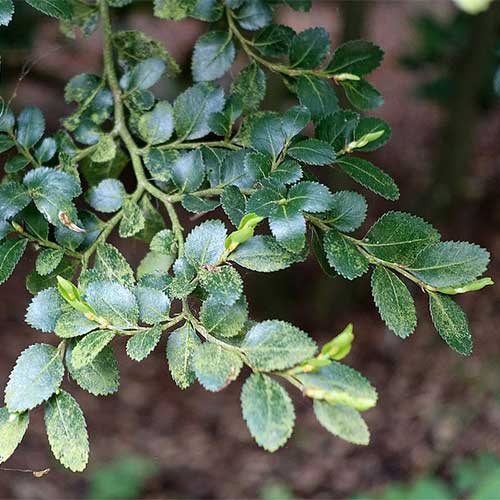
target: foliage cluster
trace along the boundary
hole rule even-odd
[[[126,337],[126,353],[137,362],[144,361],[168,332],[166,356],[173,380],[184,390],[196,380],[208,391],[220,391],[237,378],[245,364],[251,371],[240,392],[243,417],[257,444],[272,452],[285,444],[293,432],[295,416],[292,399],[278,380],[284,381],[312,400],[316,417],[329,432],[356,444],[368,444],[370,434],[360,413],[376,405],[377,391],[360,373],[340,361],[349,353],[354,336],[351,325],[321,348],[307,333],[282,320],[252,321],[240,269],[270,273],[304,261],[311,250],[326,275],[352,280],[371,272],[372,295],[383,320],[396,335],[405,339],[416,329],[417,315],[408,283],[428,295],[431,316],[438,333],[457,353],[470,354],[473,346],[467,318],[451,295],[480,289],[492,281],[482,277],[489,260],[489,252],[471,243],[442,241],[438,230],[416,216],[395,211],[384,214],[362,236],[352,236],[365,220],[367,200],[355,191],[332,192],[321,180],[333,168],[344,172],[360,185],[391,201],[400,195],[393,178],[362,156],[383,146],[392,134],[385,121],[341,108],[336,91],[343,92],[352,106],[362,112],[381,106],[384,97],[365,78],[382,63],[383,50],[364,40],[351,41],[331,51],[329,36],[322,27],[299,32],[273,22],[273,11],[281,2],[296,10],[309,10],[309,0],[154,0],[154,13],[158,18],[179,20],[189,16],[212,24],[194,45],[191,70],[194,83],[171,102],[155,97],[161,77],[178,73],[178,65],[161,44],[139,31],[112,31],[110,8],[122,8],[129,0],[27,0],[34,7],[61,20],[62,31],[71,36],[78,27],[86,36],[102,26],[104,73],[76,75],[66,84],[65,99],[76,107],[53,136],[45,136],[45,120],[39,108],[30,105],[15,116],[6,105],[0,117],[0,152],[10,151],[0,192],[0,284],[8,279],[30,244],[37,252],[35,269],[27,276],[26,287],[33,295],[25,320],[48,339],[51,332],[60,339],[57,347],[45,341],[32,345],[20,354],[5,389],[5,405],[0,411],[0,461],[6,460],[20,443],[28,427],[30,411],[44,403],[48,439],[55,457],[73,472],[86,468],[89,450],[85,416],[73,396],[61,387],[66,373],[74,384],[99,397],[117,392],[120,376],[112,344]],[[259,110],[266,93],[266,72],[276,73],[299,103],[283,113]],[[116,227],[120,238],[140,238],[150,248],[135,271],[108,238]],[[178,217],[179,209],[198,214],[214,213],[186,235]],[[239,50],[248,58],[226,91],[216,81],[228,73]],[[7,24],[13,12],[12,0],[0,0],[0,23]],[[132,168],[137,183],[129,193],[120,179],[125,168]]]

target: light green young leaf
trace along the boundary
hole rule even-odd
[[[119,375],[118,364],[111,345],[104,347],[94,359],[84,366],[78,369],[74,367],[71,361],[72,352],[73,348],[76,344],[74,340],[67,348],[65,360],[71,378],[83,389],[96,396],[105,396],[117,392],[119,385]]]
[[[36,270],[40,275],[44,276],[50,273],[59,265],[62,260],[64,256],[64,249],[54,249],[46,248],[41,251],[38,255],[36,261]]]
[[[304,393],[309,397],[326,401],[333,404],[345,404],[359,411],[363,411],[375,406],[378,397],[375,388],[358,372],[350,367],[333,360],[329,365],[319,368],[316,372],[296,374],[296,376],[304,386]]]
[[[31,409],[50,398],[58,389],[62,381],[64,372],[60,351],[56,347],[46,344],[33,344],[20,354],[10,375],[5,391],[5,402],[9,412],[18,413]]]
[[[417,257],[428,247],[439,241],[440,235],[438,231],[431,225],[419,217],[405,213],[391,211],[380,217],[370,229],[363,240],[363,247],[370,253],[380,259],[390,262],[401,264],[407,266],[411,266]]]
[[[257,235],[242,244],[235,251],[230,254],[229,259],[245,268],[259,272],[275,272],[286,268],[295,263],[303,261],[306,257],[301,253],[296,253],[290,252],[277,243],[275,239],[267,235]]]
[[[315,416],[323,427],[336,436],[349,442],[360,445],[369,445],[370,435],[367,425],[358,411],[348,405],[342,404],[331,404],[325,401],[315,400],[313,405]]]
[[[465,242],[456,242],[449,241],[445,242],[439,242],[427,247],[416,258],[408,269],[413,274],[426,283],[435,287],[447,287],[457,285],[471,281],[475,279],[485,271],[488,265],[490,257],[489,252],[483,249],[477,245]]]
[[[265,374],[253,373],[245,382],[242,389],[241,398],[243,417],[252,436],[258,444],[268,451],[273,452],[283,446],[292,434],[295,420],[295,414],[292,402],[288,394],[282,386]]]
[[[150,328],[132,336],[127,343],[126,350],[129,357],[134,360],[140,362],[150,355],[160,341],[162,333],[161,325],[155,325]]]
[[[217,336],[226,337],[233,337],[238,335],[243,328],[248,318],[248,306],[245,297],[241,296],[236,302],[231,305],[226,305],[222,304],[212,296],[203,302],[200,312],[200,320],[209,333]]]
[[[201,343],[198,337],[190,324],[185,323],[182,327],[176,330],[169,335],[167,343],[167,358],[171,374],[174,381],[181,389],[185,389],[190,386],[196,377],[193,367],[193,355],[194,351]]]
[[[45,422],[49,444],[56,459],[60,461],[62,465],[74,472],[80,472],[84,470],[87,464],[89,455],[89,447],[87,429],[85,419],[81,409],[76,401],[71,395],[66,392],[61,390],[57,395],[55,395],[47,402],[45,412]]]
[[[457,352],[464,355],[470,355],[472,352],[473,343],[467,318],[461,307],[449,296],[437,293],[429,292],[429,301],[430,311],[433,323],[436,329],[440,335],[451,348]]]
[[[11,275],[25,251],[28,240],[19,238],[17,239],[10,239],[0,244],[0,284],[4,283]]]
[[[384,267],[377,266],[372,275],[371,285],[374,300],[381,317],[388,327],[397,335],[402,338],[408,337],[416,328],[417,320],[415,307],[413,299],[406,285],[400,280],[396,274]]]
[[[137,234],[139,232],[145,228],[145,221],[143,213],[138,204],[131,198],[125,198],[123,205],[123,215],[119,227],[119,235],[123,238],[127,238]]]
[[[223,76],[229,69],[234,61],[236,52],[231,33],[227,31],[211,31],[201,36],[196,42],[192,59],[192,72],[194,81],[198,82],[214,80]]]
[[[73,348],[71,356],[71,362],[74,368],[78,370],[79,369],[86,366],[93,361],[96,357],[111,341],[114,337],[114,332],[109,330],[96,330],[82,338]]]
[[[387,123],[381,119],[374,117],[362,117],[354,131],[354,140],[356,144],[356,149],[359,151],[373,151],[384,145],[391,137],[391,129]],[[364,141],[362,139],[372,137],[365,145],[361,145]],[[377,137],[374,140],[373,137]]]
[[[21,414],[10,414],[6,407],[2,407],[0,410],[0,463],[5,462],[14,452],[22,440],[28,427],[29,421],[29,413],[25,412]]]
[[[391,200],[397,200],[399,197],[399,190],[393,179],[390,176],[367,160],[360,158],[349,156],[343,156],[336,159],[336,162],[342,169],[346,173],[358,183],[385,198]]]
[[[257,324],[248,331],[241,345],[241,347],[252,367],[261,370],[269,371],[286,369],[304,360],[312,357],[316,353],[317,347],[314,341],[303,331],[285,322],[276,320],[269,320]]]
[[[241,358],[235,352],[227,351],[218,345],[208,342],[206,342],[195,347],[193,357],[193,365],[194,371],[199,382],[206,390],[216,392],[223,389],[238,377],[240,371],[243,365]]]
[[[187,237],[185,245],[185,256],[191,265],[198,268],[208,264],[213,265],[217,263],[224,251],[224,243],[227,233],[223,223],[218,220],[209,220],[195,227]]]
[[[328,262],[340,275],[347,279],[352,280],[361,276],[368,270],[369,264],[367,258],[361,254],[356,245],[340,233],[334,229],[332,229],[325,233],[323,241],[324,248]]]

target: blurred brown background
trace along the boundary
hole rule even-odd
[[[366,449],[347,444],[326,433],[314,419],[310,403],[296,394],[297,422],[295,433],[285,448],[271,455],[254,445],[241,418],[238,381],[219,394],[208,393],[196,385],[182,393],[170,379],[162,343],[152,356],[139,365],[125,356],[123,345],[118,347],[122,383],[118,395],[97,399],[71,386],[85,413],[91,438],[91,461],[85,474],[73,474],[60,468],[51,457],[43,425],[43,411],[34,411],[27,437],[5,467],[16,469],[52,470],[40,479],[28,473],[0,469],[0,497],[30,499],[99,498],[346,498],[393,481],[408,480],[426,472],[445,478],[455,460],[486,451],[500,454],[500,291],[497,286],[459,300],[470,316],[475,343],[475,353],[467,360],[449,350],[430,326],[424,297],[416,290],[420,324],[411,338],[403,342],[385,330],[370,297],[368,276],[353,283],[324,277],[313,260],[273,275],[246,274],[246,286],[254,319],[277,318],[289,320],[322,342],[354,321],[356,341],[348,362],[363,372],[380,390],[379,406],[365,414],[372,433],[372,442]],[[383,66],[370,79],[384,93],[386,104],[375,113],[388,121],[394,131],[391,142],[370,158],[393,176],[401,188],[401,200],[391,204],[367,193],[370,223],[386,210],[403,209],[427,216],[448,239],[474,241],[492,251],[493,260],[488,274],[499,279],[500,231],[500,121],[497,67],[500,27],[497,3],[487,14],[467,18],[445,1],[385,1],[357,2],[313,1],[313,11],[306,14],[280,9],[280,21],[299,30],[319,25],[330,31],[334,46],[343,39],[367,37],[387,51]],[[14,110],[33,103],[44,111],[50,131],[57,128],[59,118],[68,110],[63,100],[64,81],[80,72],[100,72],[100,34],[68,41],[59,32],[56,24],[19,3],[13,26],[0,29],[1,70],[0,93],[7,99],[17,87]],[[24,312],[30,297],[24,286],[24,276],[33,264],[33,254],[0,289],[0,319],[2,342],[0,353],[0,379],[2,387],[19,352],[41,336],[24,323]],[[122,12],[116,24],[141,29],[163,41],[186,71],[178,82],[166,81],[160,91],[172,99],[187,83],[191,46],[207,25],[192,20],[175,23],[153,19],[149,2],[141,2]],[[292,102],[288,92],[271,78],[267,105],[278,109]],[[138,241],[124,248],[132,263],[138,263],[144,249]],[[414,19],[424,13],[449,31],[434,29]],[[338,178],[338,188],[355,187],[344,178]],[[31,70],[21,82],[17,81],[27,63]]]

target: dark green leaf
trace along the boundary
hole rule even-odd
[[[385,121],[381,119],[373,117],[362,117],[354,131],[354,140],[358,141],[364,137],[368,136],[370,134],[374,134],[381,133],[382,135],[375,140],[371,141],[365,146],[355,148],[359,151],[373,151],[384,145],[391,138],[391,129]]]
[[[313,69],[319,66],[325,58],[330,48],[330,42],[328,33],[322,28],[310,28],[295,35],[292,40],[290,45],[289,54],[290,65],[292,68]]]
[[[383,267],[377,266],[372,275],[371,285],[373,297],[378,310],[381,317],[388,327],[392,331],[401,338],[406,338],[415,330],[417,322],[416,312],[413,298],[404,283],[391,271]]]
[[[293,29],[287,26],[272,24],[265,28],[259,33],[254,42],[254,46],[264,55],[268,57],[280,57],[288,54],[290,45],[295,33]]]
[[[326,115],[331,114],[338,110],[339,106],[337,97],[333,88],[329,82],[314,76],[304,75],[298,78],[297,89],[297,93],[300,103],[304,106],[308,108],[311,113],[313,120],[317,120]]]
[[[286,111],[282,118],[282,128],[286,135],[289,140],[298,134],[306,127],[309,122],[311,118],[311,114],[309,110],[304,106],[294,106]]]
[[[159,101],[152,111],[145,113],[139,118],[138,125],[138,129],[143,139],[149,144],[157,144],[165,142],[171,137],[174,129],[174,119],[172,106],[166,101]]]
[[[25,187],[19,183],[10,181],[0,184],[0,220],[5,220],[10,219],[22,210],[29,204],[31,199]]]
[[[245,0],[242,6],[235,15],[236,20],[237,20],[242,28],[246,30],[258,30],[268,25],[272,20],[272,16],[273,14],[271,9],[267,4],[266,0]]]
[[[353,40],[341,45],[335,50],[331,60],[326,68],[327,72],[333,75],[348,73],[359,76],[363,76],[371,72],[381,64],[384,54],[382,50],[377,46],[365,40]]]
[[[151,179],[155,181],[161,181],[168,182],[171,178],[171,171],[172,165],[179,159],[179,154],[177,151],[169,150],[162,150],[158,148],[149,148],[144,155],[144,161],[148,170],[151,175]]]
[[[47,15],[54,17],[58,19],[67,20],[71,19],[72,11],[70,4],[65,0],[24,0],[29,4],[36,9]]]
[[[131,72],[123,76],[121,83],[123,88],[128,92],[132,92],[136,90],[143,90],[148,89],[157,83],[165,71],[166,65],[161,59],[155,58],[148,58],[136,65]]]
[[[4,283],[11,275],[19,261],[23,255],[27,245],[28,240],[19,238],[20,239],[10,239],[0,244],[0,284]]]
[[[222,222],[217,220],[209,220],[194,228],[188,236],[186,240],[185,249],[185,256],[192,265],[199,268],[207,264],[216,264],[224,251],[224,244],[227,234],[226,230]]]
[[[211,269],[202,269],[199,274],[199,277],[201,285],[211,298],[211,299],[224,305],[233,305],[241,295],[243,290],[243,282],[238,272],[232,266],[224,266]]]
[[[235,186],[230,185],[225,187],[220,199],[224,211],[227,215],[234,226],[238,227],[239,223],[246,212],[246,199],[239,189]]]
[[[195,213],[202,213],[211,211],[215,209],[220,206],[220,202],[216,199],[214,200],[203,198],[188,194],[183,196],[182,203],[183,207],[190,212]]]
[[[361,79],[362,80],[344,80],[340,82],[346,94],[346,96],[352,105],[361,110],[370,110],[381,106],[384,101],[382,94],[375,88],[365,80]]]
[[[241,400],[243,416],[251,434],[258,444],[268,451],[273,452],[285,444],[293,432],[295,414],[292,402],[287,392],[276,382],[267,375],[255,373],[247,379],[242,389]]]
[[[299,210],[312,213],[324,212],[328,210],[332,207],[333,197],[328,188],[325,186],[316,182],[307,181],[303,181],[292,186],[289,191],[287,197],[287,203],[285,206],[293,210]]]
[[[324,234],[324,248],[329,264],[341,275],[345,278],[352,280],[361,276],[368,270],[368,259],[362,255],[354,243],[349,240],[335,229],[332,229]]]
[[[200,320],[210,334],[223,337],[233,337],[238,335],[243,328],[248,318],[248,306],[244,295],[231,305],[227,305],[223,304],[213,296],[203,302],[200,312]]]
[[[134,291],[137,301],[139,309],[139,313],[141,321],[147,324],[156,324],[166,320],[170,309],[170,301],[166,294],[158,290],[142,286],[138,286]]]
[[[15,155],[10,158],[5,162],[4,167],[5,172],[9,174],[15,173],[20,171],[24,169],[31,162],[25,156],[21,155]]]
[[[257,110],[265,96],[266,88],[266,77],[264,72],[259,65],[253,62],[241,70],[239,74],[234,79],[231,86],[231,93],[240,98],[242,103],[244,112],[254,111]]]
[[[171,165],[171,176],[173,181],[180,190],[184,192],[192,192],[199,188],[205,177],[205,170],[201,151],[199,149],[184,153]]]
[[[251,135],[251,146],[258,151],[269,154],[272,158],[276,159],[282,150],[286,141],[286,137],[282,127],[282,123],[279,117],[267,115],[260,118],[253,124]]]
[[[37,257],[36,264],[36,271],[42,276],[46,275],[50,273],[59,265],[62,260],[64,256],[64,249],[53,249],[47,248],[42,250]]]
[[[335,149],[327,143],[316,139],[306,139],[296,143],[287,150],[288,155],[301,162],[313,165],[327,165],[332,163],[335,159]]]
[[[194,81],[198,82],[214,80],[224,75],[231,66],[234,61],[236,50],[233,42],[231,33],[227,31],[210,31],[199,38],[195,44],[192,62],[192,72]]]
[[[19,114],[17,122],[17,141],[26,148],[30,148],[36,144],[41,138],[45,130],[45,121],[42,113],[39,108],[32,106],[27,107]]]
[[[321,269],[327,276],[331,278],[335,278],[338,276],[334,269],[330,265],[327,258],[323,245],[322,236],[319,234],[317,229],[313,227],[312,230],[311,243],[311,247]]]
[[[436,329],[440,335],[451,348],[457,352],[464,355],[470,355],[472,351],[472,339],[467,318],[464,312],[458,304],[450,297],[442,294],[429,292],[429,299],[430,311],[433,323]]]
[[[361,226],[366,217],[367,205],[365,198],[361,195],[355,192],[345,191],[341,191],[333,194],[331,205],[328,213],[325,222],[334,226],[339,232],[352,232]]]
[[[385,198],[391,200],[397,200],[399,197],[399,190],[393,179],[390,176],[367,160],[360,158],[344,156],[336,159],[336,163],[351,177],[358,183]]]
[[[344,110],[340,110],[330,115],[324,116],[319,122],[315,130],[317,138],[332,145],[337,152],[341,152],[353,139],[354,135],[354,131],[358,124],[360,118],[358,114],[352,111]]]
[[[299,211],[285,205],[280,205],[269,218],[269,223],[271,231],[277,242],[291,252],[296,253],[301,251],[305,247],[306,224],[303,214]]]

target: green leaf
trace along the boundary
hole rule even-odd
[[[45,129],[45,121],[42,113],[38,107],[30,106],[23,109],[23,110],[19,115],[17,121],[17,141],[26,148],[30,148],[36,144],[40,140],[44,133]]]
[[[197,0],[195,5],[191,11],[190,16],[197,19],[209,22],[214,22],[218,20],[222,17],[224,11],[223,6],[216,0]]]
[[[285,206],[286,202],[286,191],[283,186],[277,186],[273,184],[266,184],[264,188],[254,192],[247,202],[247,210],[260,216],[264,217],[268,217],[275,214],[279,211],[281,206]]]
[[[176,162],[179,157],[179,153],[177,151],[169,150],[162,150],[158,148],[148,148],[144,156],[144,161],[153,181],[161,181],[168,182],[171,178],[171,167]]]
[[[20,414],[10,414],[6,407],[2,407],[0,410],[0,463],[5,462],[14,452],[22,440],[28,427],[29,421],[29,413],[27,412]]]
[[[302,131],[306,127],[309,122],[311,118],[311,114],[308,109],[304,106],[299,105],[291,108],[286,111],[282,118],[282,127],[288,139],[290,139],[294,137]]]
[[[26,322],[34,328],[46,333],[54,331],[57,322],[62,312],[64,303],[56,288],[48,288],[38,293],[31,301],[26,314]]]
[[[362,80],[344,80],[339,82],[344,89],[346,96],[352,105],[361,110],[370,110],[381,106],[384,101],[382,94],[365,80],[361,79]]]
[[[49,443],[55,458],[61,462],[65,467],[75,472],[80,472],[84,470],[87,464],[89,455],[89,447],[87,429],[85,419],[81,409],[76,401],[71,395],[64,391],[60,391],[58,394],[53,396],[46,404],[45,417],[45,422]]]
[[[318,77],[308,75],[304,75],[298,78],[297,87],[297,94],[301,105],[307,107],[311,113],[313,120],[317,120],[326,115],[332,114],[339,109],[338,99],[333,88],[330,83]]]
[[[154,235],[160,231],[166,226],[163,217],[156,207],[159,205],[158,200],[154,200],[154,206],[150,196],[144,195],[140,202],[140,207],[144,220],[144,228],[134,236],[148,244],[150,243]]]
[[[35,155],[37,159],[40,163],[45,163],[54,157],[57,150],[57,145],[55,140],[51,137],[45,137],[35,151]]]
[[[208,264],[214,265],[218,262],[224,251],[224,243],[227,233],[223,223],[217,220],[209,220],[195,227],[187,237],[185,245],[185,255],[190,264],[198,268]]]
[[[393,179],[390,176],[367,160],[360,158],[344,156],[336,159],[336,162],[342,169],[346,173],[358,183],[385,198],[391,200],[397,200],[399,197],[399,190]]]
[[[260,29],[268,25],[272,20],[273,13],[271,9],[267,4],[266,0],[253,0],[244,2],[242,6],[235,15],[235,18],[243,29],[252,31]]]
[[[433,323],[436,329],[440,335],[451,348],[457,352],[464,355],[470,355],[472,352],[472,339],[469,324],[466,315],[459,305],[450,297],[442,294],[429,292],[429,301],[430,311]]]
[[[363,76],[371,72],[381,64],[384,54],[382,50],[377,46],[365,40],[353,40],[341,45],[335,50],[331,60],[325,70],[332,75],[347,73],[353,74],[359,76]]]
[[[111,345],[109,345],[103,348],[92,361],[80,368],[76,369],[71,362],[72,351],[75,344],[71,343],[66,352],[66,365],[72,379],[83,389],[96,396],[105,396],[117,392],[119,385],[119,377],[118,364]]]
[[[64,249],[53,249],[47,248],[42,250],[37,257],[36,264],[36,269],[39,274],[43,276],[48,274],[52,272],[59,265],[62,260],[64,256]]]
[[[126,198],[123,204],[123,215],[119,227],[119,233],[120,237],[125,238],[135,235],[145,227],[145,222],[144,215],[136,201],[130,198]]]
[[[285,389],[267,375],[254,373],[245,382],[242,389],[241,398],[243,417],[252,436],[260,446],[268,451],[273,452],[283,446],[292,434],[295,420],[295,414],[292,402]]]
[[[288,26],[273,24],[261,30],[254,41],[254,47],[265,56],[275,58],[288,55],[291,42],[295,34],[294,30]]]
[[[64,369],[61,359],[60,351],[56,347],[46,344],[33,344],[20,354],[10,375],[5,391],[5,402],[9,412],[18,413],[31,409],[50,398],[58,389],[63,379]]]
[[[335,361],[328,365],[321,367],[317,371],[310,373],[299,373],[296,376],[304,386],[304,394],[309,397],[326,401],[332,404],[345,404],[357,410],[362,411],[366,410],[375,406],[378,397],[375,388],[358,372],[350,367]]]
[[[133,286],[135,282],[134,274],[132,269],[121,253],[112,245],[108,243],[103,243],[98,245],[96,252],[96,258],[94,268],[95,272],[102,280],[115,281],[129,287]]]
[[[252,61],[251,63],[242,69],[234,79],[231,85],[231,94],[234,96],[238,96],[241,100],[244,112],[256,111],[263,100],[265,96],[266,88],[266,77],[264,72],[256,62]]]
[[[274,159],[276,159],[283,148],[286,141],[286,137],[282,127],[282,123],[279,117],[271,115],[267,115],[256,120],[252,127],[251,138],[251,146],[258,151],[269,154]]]
[[[381,317],[388,327],[392,331],[401,338],[407,338],[416,328],[417,320],[415,307],[413,299],[406,285],[400,280],[396,274],[384,267],[377,266],[372,275],[371,285],[374,300]]]
[[[285,160],[278,165],[272,172],[269,177],[272,182],[285,185],[294,183],[301,179],[303,175],[302,169],[299,163],[293,160]]]
[[[332,163],[335,159],[335,151],[332,146],[325,142],[323,142],[317,139],[306,139],[296,143],[287,150],[287,154],[298,161],[312,165],[327,165]]]
[[[243,364],[239,355],[234,352],[225,350],[218,345],[208,342],[195,346],[193,357],[193,365],[194,371],[199,382],[206,390],[216,392],[223,389],[238,377]]]
[[[314,69],[320,65],[327,55],[330,48],[330,42],[328,33],[322,28],[317,27],[307,29],[299,33],[293,37],[290,46],[289,53],[290,67],[294,68],[309,69]]]
[[[134,291],[137,301],[139,309],[139,314],[141,321],[147,324],[155,324],[167,320],[170,308],[170,301],[166,294],[158,290],[142,286],[138,286]]]
[[[15,146],[15,144],[13,140],[5,134],[0,134],[0,153],[6,152]],[[0,116],[0,129],[2,125],[2,116]]]
[[[335,229],[332,229],[325,233],[323,243],[328,262],[340,275],[347,279],[352,280],[361,276],[368,270],[369,264],[367,258],[362,255],[354,243],[349,240]]]
[[[167,255],[169,255],[173,253],[175,249],[175,236],[172,230],[168,229],[163,229],[155,235],[151,241],[150,246],[150,250]]]
[[[200,318],[201,322],[205,327],[209,333],[223,337],[233,337],[238,335],[242,330],[248,318],[248,306],[245,297],[241,296],[236,302],[231,305],[222,304],[212,296],[203,302],[200,312]]]
[[[354,141],[362,141],[363,138],[368,137],[373,134],[382,134],[374,140],[370,140],[366,145],[360,147],[356,146],[357,151],[373,151],[384,145],[391,137],[391,129],[387,123],[381,119],[373,117],[362,117],[354,131]]]
[[[370,253],[376,257],[385,261],[401,264],[407,266],[411,266],[420,253],[430,246],[439,241],[440,235],[438,231],[432,226],[421,218],[405,213],[391,211],[380,217],[370,229],[363,240],[363,247]]]
[[[205,177],[205,169],[202,157],[202,154],[200,150],[195,150],[181,154],[171,166],[171,176],[173,181],[180,190],[184,192],[190,192],[194,191],[200,187]]]
[[[157,103],[152,111],[145,113],[139,118],[138,125],[139,132],[143,139],[149,144],[159,144],[167,141],[172,135],[174,128],[174,119],[172,106],[166,101],[161,101]]]
[[[127,288],[119,283],[106,281],[95,281],[88,284],[85,294],[85,300],[94,308],[98,315],[102,317],[117,328],[129,328],[137,324],[139,313],[136,300],[134,294]]]
[[[178,21],[183,19],[188,16],[192,7],[194,6],[195,2],[194,0],[154,0],[154,15],[162,19],[174,20]]]
[[[133,335],[127,342],[126,350],[129,357],[134,360],[140,362],[150,355],[160,341],[162,333],[162,329],[160,325],[154,325],[154,326],[137,334]]]
[[[106,330],[97,330],[88,334],[79,341],[73,348],[71,358],[71,363],[76,370],[86,366],[95,359],[98,354],[111,342],[115,335],[114,331]]]
[[[315,399],[314,404],[314,412],[317,419],[323,427],[336,436],[349,442],[360,445],[369,445],[370,435],[367,425],[357,410],[345,404],[333,404]]]
[[[267,235],[259,235],[250,239],[241,245],[230,255],[229,260],[233,261],[245,268],[259,272],[273,272],[287,268],[294,263],[304,261],[305,255],[290,252],[277,243],[275,239]]]
[[[14,4],[12,0],[0,0],[0,26],[7,26],[12,19],[14,12]]]
[[[54,17],[58,19],[67,20],[71,19],[72,13],[72,9],[70,5],[66,0],[25,0],[27,3],[36,9],[47,15]]]
[[[125,74],[120,83],[127,92],[132,92],[136,90],[143,90],[148,89],[158,82],[166,69],[166,65],[161,59],[155,58],[149,58],[142,61],[133,68],[130,72]]]
[[[0,184],[0,220],[5,220],[10,219],[26,207],[31,201],[29,194],[23,185],[16,182],[9,181]]]
[[[302,213],[286,205],[280,205],[277,209],[269,218],[269,224],[271,231],[277,242],[291,252],[296,253],[301,251],[305,247],[306,224],[305,219]]]
[[[333,199],[332,195],[327,187],[316,182],[306,181],[298,183],[291,187],[288,193],[286,207],[295,210],[299,210],[312,213],[324,212],[331,208]]]
[[[167,359],[172,377],[176,384],[182,389],[189,387],[196,378],[193,367],[193,355],[194,351],[201,343],[198,337],[190,324],[185,323],[182,327],[176,330],[169,335],[167,343]]]
[[[183,208],[190,212],[199,214],[208,212],[214,210],[220,206],[220,202],[216,199],[212,200],[195,196],[193,195],[187,194],[183,196],[182,203]]]
[[[354,137],[354,132],[360,120],[359,114],[348,110],[340,110],[328,115],[324,116],[319,122],[315,130],[317,138],[332,145],[340,156],[352,141]]]
[[[194,81],[198,82],[214,80],[224,75],[233,64],[236,52],[231,33],[227,31],[211,31],[199,37],[195,45],[192,61],[192,72]]]
[[[6,161],[4,165],[4,169],[7,174],[10,174],[18,172],[22,170],[29,165],[30,162],[29,159],[22,155],[15,155],[10,158]]]
[[[41,167],[30,171],[24,178],[23,182],[29,191],[37,208],[51,224],[56,225],[59,223],[59,217],[61,212],[69,216],[75,212],[74,206],[71,200],[81,194],[81,188],[75,177],[65,172],[53,168]]]
[[[90,320],[80,311],[73,309],[62,313],[57,319],[54,331],[59,338],[70,338],[80,336],[98,328],[98,323]]]
[[[327,259],[323,244],[322,238],[319,233],[317,229],[313,227],[311,237],[311,247],[320,267],[324,274],[331,278],[335,278],[338,276],[334,269],[330,265]]]
[[[462,284],[473,280],[480,276],[486,269],[488,265],[490,257],[489,252],[474,244],[463,242],[456,242],[448,241],[446,242],[439,242],[425,248],[416,258],[408,269],[414,275],[429,285],[436,287],[446,287]]]
[[[100,137],[95,150],[90,157],[93,162],[98,163],[102,163],[111,162],[115,158],[117,149],[116,144],[112,136],[108,134],[102,134]]]
[[[231,266],[227,266],[216,267],[212,269],[205,268],[200,271],[199,276],[200,283],[203,288],[209,295],[212,300],[221,304],[230,306],[234,304],[242,294],[243,288],[243,282],[239,273]]]
[[[61,276],[68,279],[71,279],[76,269],[76,261],[70,259],[64,258],[56,269],[46,276],[40,276],[35,270],[27,276],[26,283],[26,287],[30,293],[35,294],[43,290],[57,285],[57,276]]]
[[[367,204],[365,198],[361,195],[355,192],[345,191],[341,191],[333,194],[331,205],[326,218],[325,222],[334,226],[339,232],[351,232],[359,228],[365,220],[367,209]]]
[[[241,345],[241,349],[245,352],[246,357],[253,368],[266,371],[281,370],[291,367],[304,360],[313,357],[317,350],[317,347],[314,341],[303,331],[285,322],[276,320],[269,320],[260,323],[251,328],[247,333]]]
[[[225,187],[220,199],[224,211],[227,215],[234,226],[238,227],[239,224],[246,212],[246,201],[245,197],[241,192],[238,187],[232,185]]]
[[[203,137],[210,132],[209,121],[211,114],[222,111],[224,104],[224,93],[222,89],[212,83],[202,82],[191,87],[177,97],[174,104],[174,119],[176,132],[180,140],[191,140]]]
[[[4,283],[11,275],[25,251],[28,241],[25,239],[10,239],[0,244],[0,284]]]

